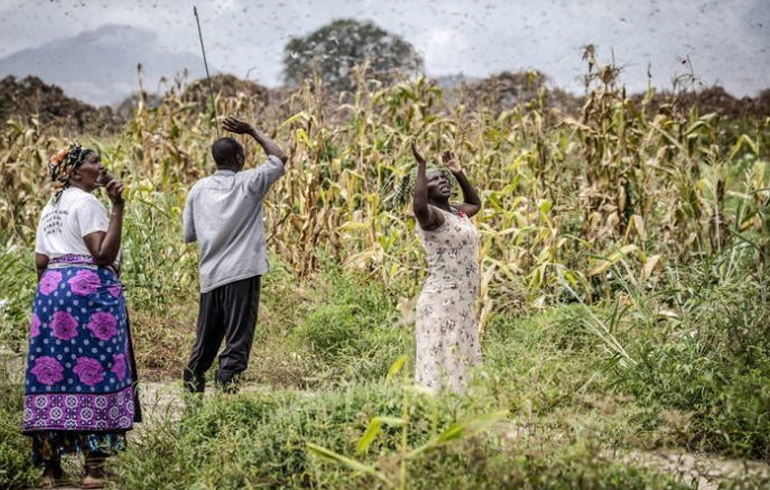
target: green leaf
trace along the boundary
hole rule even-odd
[[[442,443],[457,439],[470,434],[482,431],[490,427],[508,415],[508,410],[501,410],[494,412],[474,417],[459,423],[454,424],[437,436],[436,441]]]
[[[405,364],[406,360],[407,360],[406,356],[402,355],[393,363],[388,372],[387,376],[387,380],[392,380],[401,370]]]
[[[381,432],[382,424],[382,420],[378,417],[373,417],[370,422],[368,427],[364,434],[359,441],[356,447],[356,454],[363,454],[367,452],[371,444]]]
[[[305,443],[309,452],[324,461],[339,464],[353,471],[367,474],[375,477],[386,483],[389,483],[384,474],[378,471],[373,466],[367,465],[337,453],[326,448],[312,443]]]
[[[508,416],[508,410],[501,410],[487,414],[480,415],[452,425],[430,441],[406,454],[405,458],[410,459],[422,453],[448,443],[485,430]]]
[[[302,119],[306,120],[307,118],[307,114],[305,111],[301,111],[286,119],[279,127],[282,128],[290,125],[296,121],[300,119]]]
[[[731,149],[729,155],[729,159],[733,160],[743,146],[744,142],[747,145],[754,155],[759,155],[759,149],[756,143],[746,134],[742,134],[737,140]]]

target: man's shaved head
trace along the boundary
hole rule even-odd
[[[243,146],[236,140],[230,137],[225,137],[215,141],[212,146],[212,155],[218,168],[223,168],[237,170],[242,168],[245,158]]]

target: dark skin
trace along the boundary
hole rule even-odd
[[[414,191],[414,202],[413,207],[415,216],[421,227],[428,231],[438,229],[445,221],[444,215],[435,208],[438,208],[451,213],[453,209],[458,209],[470,218],[477,214],[481,208],[480,198],[464,173],[455,155],[451,152],[445,152],[442,156],[442,162],[450,170],[462,189],[464,201],[462,204],[450,205],[449,198],[451,194],[451,184],[441,172],[435,171],[426,176],[426,161],[413,139],[411,145],[412,152],[418,164],[418,171]]]
[[[112,210],[107,232],[94,232],[83,237],[86,247],[96,264],[106,266],[113,265],[118,255],[121,244],[122,227],[124,208],[124,184],[116,179],[112,179],[104,186],[112,205]],[[101,162],[101,157],[95,153],[91,153],[76,171],[72,171],[70,178],[70,186],[79,188],[86,192],[91,193],[99,186],[97,183],[100,175],[105,169]],[[47,255],[35,253],[35,259],[38,281],[48,266],[49,259]]]
[[[224,130],[237,134],[248,134],[260,145],[268,156],[272,155],[277,157],[286,165],[288,158],[274,141],[248,123],[240,120],[232,116],[230,116],[225,119],[222,126]],[[236,161],[228,166],[220,166],[219,168],[225,170],[231,170],[235,172],[242,170],[245,160],[245,156],[241,150],[236,157]]]

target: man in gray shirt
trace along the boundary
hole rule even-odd
[[[245,156],[243,146],[233,138],[219,138],[212,146],[212,152],[217,168],[215,174],[197,181],[188,194],[183,216],[185,243],[199,242],[200,300],[196,341],[183,375],[186,389],[192,392],[204,392],[205,373],[211,367],[224,338],[226,346],[220,355],[216,381],[226,391],[235,391],[237,378],[247,367],[258,311],[261,275],[268,271],[266,247],[263,225],[262,199],[275,181],[284,174],[287,158],[276,143],[247,123],[228,116],[223,125],[224,129],[233,133],[251,135],[261,146],[269,158],[255,169],[243,171]]]

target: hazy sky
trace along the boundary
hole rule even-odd
[[[598,45],[600,58],[607,60],[614,53],[615,61],[626,66],[624,81],[634,91],[647,86],[647,68],[650,62],[654,85],[668,87],[673,76],[684,71],[681,59],[689,55],[696,73],[707,85],[721,84],[736,95],[752,95],[762,88],[770,87],[770,0],[470,0],[392,0],[388,1],[358,0],[199,0],[197,4],[202,20],[210,63],[219,69],[269,85],[280,84],[283,47],[291,36],[304,35],[335,18],[368,19],[408,40],[424,55],[426,72],[431,75],[463,74],[480,77],[504,70],[538,69],[546,73],[554,84],[580,91],[579,76],[585,71],[580,48],[589,42]],[[198,39],[190,0],[0,0],[0,57],[109,24],[122,24],[148,28],[158,33],[158,42],[170,51],[198,53]]]

